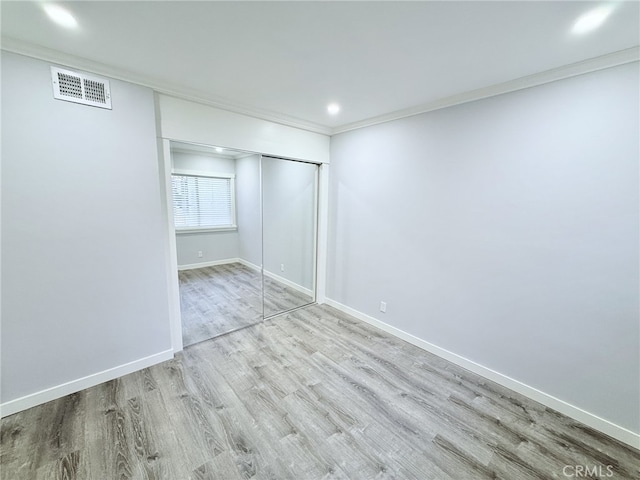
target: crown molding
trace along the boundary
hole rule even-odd
[[[166,82],[151,76],[141,75],[130,71],[44,47],[3,36],[0,42],[0,49],[10,52],[28,56],[147,87],[159,93],[210,106],[224,110],[329,136],[453,106],[541,85],[547,83],[629,63],[640,61],[640,45],[601,56],[501,83],[461,93],[421,105],[384,114],[333,128],[285,115],[247,106],[202,92]]]
[[[640,47],[636,46],[627,49],[534,74],[509,81],[473,90],[441,99],[425,104],[401,110],[340,126],[332,129],[331,135],[337,134],[429,112],[461,104],[495,96],[544,84],[600,70],[638,61],[640,60]]]
[[[281,114],[240,104],[221,97],[211,95],[201,91],[188,88],[168,82],[152,76],[143,75],[109,65],[26,42],[10,37],[2,36],[0,42],[0,49],[9,52],[27,56],[100,75],[150,88],[159,93],[174,97],[207,105],[220,109],[320,134],[330,135],[332,131],[330,127]]]
[[[226,160],[234,160],[236,157],[229,155],[220,154],[216,152],[206,152],[202,150],[190,150],[186,148],[182,148],[173,146],[171,146],[171,153],[177,153],[202,156]]]
[[[204,156],[218,159],[229,160],[236,160],[245,158],[256,155],[256,153],[237,150],[225,148],[224,150],[232,150],[239,155],[227,155],[223,153],[222,154],[215,152],[209,152],[202,150],[193,150],[186,148],[173,146],[173,141],[170,148],[172,153],[178,153],[192,155]],[[188,142],[177,142],[183,144]]]

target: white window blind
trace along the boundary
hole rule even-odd
[[[173,208],[175,225],[176,229],[189,229],[231,227],[235,227],[233,189],[233,178],[227,178],[207,176],[183,175],[173,173],[172,178]]]

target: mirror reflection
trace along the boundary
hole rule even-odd
[[[263,156],[253,153],[212,146],[207,146],[171,141],[171,198],[175,229],[181,310],[183,345],[187,346],[253,325],[268,317],[315,302],[316,253],[317,165]]]
[[[264,264],[263,277],[264,315],[268,317],[311,303],[315,301],[316,233],[317,165],[263,156],[262,161],[263,259]]]
[[[172,170],[172,195],[180,289],[183,344],[187,346],[257,323],[263,319],[262,306],[260,188],[260,156],[256,154],[214,147],[175,142],[171,142]]]

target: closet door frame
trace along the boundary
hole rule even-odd
[[[171,182],[171,141],[199,144],[191,140],[175,138],[158,137],[158,145],[159,175],[161,206],[166,220],[165,229],[165,258],[167,293],[167,302],[171,336],[171,349],[174,354],[183,350],[182,330],[176,242],[176,235],[173,216]],[[328,237],[327,238],[328,219],[329,164],[315,161],[251,152],[259,155],[314,164],[318,166],[316,199],[317,205],[315,226],[316,230],[315,267],[315,303],[321,304],[326,302],[326,276]]]

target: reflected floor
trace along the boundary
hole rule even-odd
[[[264,281],[264,316],[268,317],[302,306],[312,303],[314,299],[311,295],[303,293],[296,289],[286,285],[272,278],[265,276]]]
[[[185,347],[260,322],[263,317],[262,288],[261,273],[239,263],[227,264],[179,272],[183,341]],[[312,297],[266,276],[264,306],[265,316],[269,316],[311,303]]]

